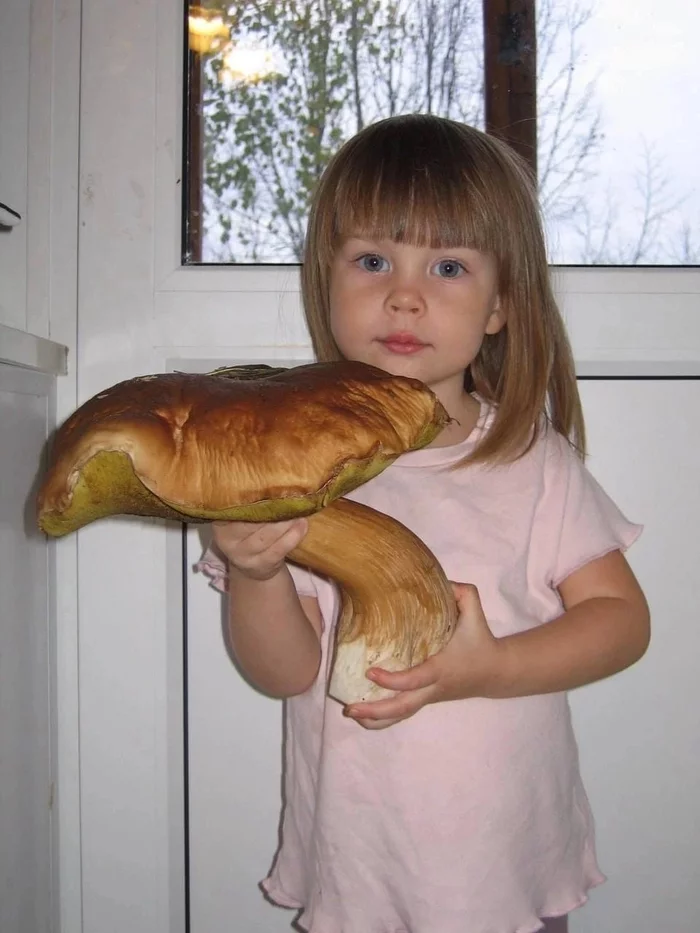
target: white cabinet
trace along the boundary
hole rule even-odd
[[[0,364],[0,929],[5,933],[48,933],[50,927],[51,883],[51,816],[53,792],[51,765],[51,694],[49,648],[52,598],[50,586],[50,549],[35,524],[33,500],[48,433],[53,421],[54,376]]]

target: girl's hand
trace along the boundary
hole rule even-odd
[[[402,672],[391,672],[372,667],[367,673],[368,678],[379,685],[399,692],[394,697],[366,703],[354,703],[345,708],[344,715],[351,717],[367,729],[381,729],[408,718],[428,703],[479,696],[497,695],[496,686],[504,672],[506,644],[493,636],[486,621],[476,586],[452,583],[459,610],[458,622],[449,643],[439,652],[421,664]]]
[[[301,542],[309,526],[305,518],[286,521],[261,523],[231,522],[213,522],[213,541],[228,560],[231,568],[249,578],[257,580],[268,580],[275,576],[283,566],[286,556]]]

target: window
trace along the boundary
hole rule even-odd
[[[695,265],[700,255],[699,206],[691,115],[699,111],[700,97],[682,0],[638,0],[632,11],[616,0],[461,0],[284,0],[187,8],[186,200],[182,258],[185,263],[285,264],[299,262],[309,195],[331,152],[363,125],[394,113],[422,111],[453,117],[505,135],[536,167],[552,263],[575,265]]]

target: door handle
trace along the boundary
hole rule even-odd
[[[11,228],[19,224],[21,220],[21,216],[19,213],[2,202],[0,202],[0,227]]]

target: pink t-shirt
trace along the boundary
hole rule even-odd
[[[604,880],[596,864],[592,818],[579,772],[578,756],[566,693],[498,700],[470,699],[429,705],[410,719],[380,731],[369,731],[341,715],[342,706],[326,696],[333,629],[339,605],[334,584],[293,567],[298,592],[317,597],[324,623],[321,672],[311,690],[286,702],[285,805],[281,847],[264,888],[277,904],[303,909],[300,924],[312,933],[533,933],[543,927],[540,918],[565,914],[585,901],[589,889]],[[479,422],[469,438],[459,445],[411,452],[348,497],[400,519],[433,550],[450,580],[476,584],[492,632],[499,637],[537,626],[562,614],[557,585],[576,569],[614,549],[626,549],[642,530],[625,519],[559,434],[549,429],[526,456],[505,467],[471,466],[450,472],[444,468],[463,457],[488,429],[492,414],[483,403]],[[225,586],[223,563],[209,550],[200,565],[220,589]]]

